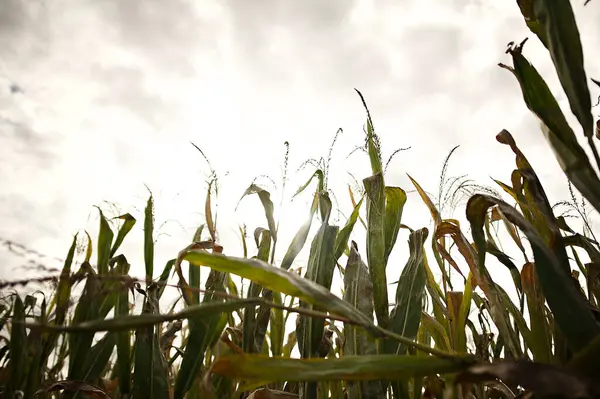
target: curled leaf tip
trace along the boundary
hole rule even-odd
[[[511,134],[505,129],[504,129],[499,133],[497,134],[496,139],[499,143],[511,145],[514,144],[514,140]]]
[[[507,46],[507,51],[506,49],[505,54],[512,54],[521,53],[524,45],[527,42],[528,38],[526,37],[522,42],[517,45],[516,46],[514,41],[509,42]]]

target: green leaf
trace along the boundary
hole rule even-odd
[[[360,257],[356,243],[352,241],[344,276],[344,299],[360,311],[372,319],[373,311],[373,290],[367,267]],[[344,323],[344,356],[359,355],[373,355],[377,354],[377,346],[375,341],[362,329],[349,323]],[[366,383],[349,381],[347,389],[349,399],[373,397],[382,397],[385,392],[384,386],[378,381]]]
[[[252,183],[246,190],[238,202],[242,200],[245,197],[252,194],[257,194],[263,206],[268,224],[268,226],[274,241],[277,241],[277,227],[275,222],[274,213],[274,206],[270,198],[270,193],[262,188]]]
[[[313,239],[310,251],[306,274],[305,278],[315,282],[329,291],[331,287],[332,278],[335,267],[335,261],[333,258],[333,251],[335,240],[338,230],[337,226],[329,226],[325,221]],[[315,356],[318,347],[322,339],[324,328],[324,319],[319,319],[307,318],[301,317],[303,320],[305,335],[298,333],[298,340],[301,351],[302,357],[310,357]],[[307,308],[317,310],[324,310],[321,306],[310,307],[309,304],[301,302],[301,306]],[[308,337],[308,341],[304,341],[304,337]]]
[[[336,238],[338,231],[338,227],[328,225],[326,216],[321,227],[315,236],[311,245],[306,275],[305,278],[315,282],[330,291],[336,262],[334,258],[334,247]],[[313,318],[300,315],[298,318],[297,329],[298,347],[303,358],[308,358],[322,356],[319,351],[324,335],[325,320],[321,318]],[[314,384],[308,384],[302,387],[308,397],[313,397],[317,391],[317,386]],[[300,303],[301,307],[320,311],[325,309],[321,306],[312,306],[302,301]]]
[[[71,324],[78,324],[98,319],[100,304],[102,299],[100,287],[100,283],[97,277],[93,272],[89,264],[84,263],[81,268],[87,271],[86,285],[77,305],[73,319]],[[94,332],[82,332],[78,333],[69,333],[69,358],[68,379],[73,380],[82,380],[84,376],[84,368],[89,351],[92,346],[94,336]]]
[[[283,309],[277,308],[272,308],[270,315],[270,346],[271,352],[273,357],[281,356],[283,353],[283,345],[285,329]],[[282,298],[280,293],[271,291],[273,295],[273,302],[279,305],[283,304]]]
[[[493,206],[498,206],[499,210],[504,213],[508,220],[519,227],[528,238],[534,254],[536,271],[545,296],[556,322],[567,339],[572,349],[576,351],[583,349],[586,345],[600,333],[600,326],[595,320],[588,303],[582,293],[578,289],[569,275],[565,272],[565,268],[570,269],[569,265],[561,265],[555,255],[544,243],[542,239],[529,222],[513,208],[501,200],[487,195],[478,194],[471,197],[467,204],[467,217],[471,225],[473,238],[478,249],[480,268],[485,264],[485,239],[483,231],[483,224],[487,210]]]
[[[253,353],[260,352],[260,348],[268,325],[258,326],[256,316],[256,309],[252,308],[247,308],[244,313],[243,326],[243,344],[242,349],[247,353]],[[257,258],[265,262],[268,261],[271,245],[271,236],[269,231],[258,227],[257,232],[260,239],[258,254]],[[262,289],[263,288],[251,281],[248,290],[247,298],[254,298],[260,295]],[[196,269],[198,268],[192,267],[189,269]]]
[[[266,382],[287,381],[331,381],[335,380],[360,381],[406,378],[416,376],[452,373],[466,369],[472,362],[437,358],[432,356],[407,356],[385,355],[357,356],[344,356],[340,358],[321,358],[307,359],[273,358],[260,355],[233,355],[218,358],[211,369],[215,373],[237,379]]]
[[[353,210],[344,227],[340,231],[337,236],[336,239],[334,254],[336,262],[340,258],[348,244],[348,241],[355,225],[359,217],[360,208],[363,202],[364,198],[363,197],[356,205]]]
[[[415,339],[419,328],[421,316],[423,295],[424,295],[426,280],[426,274],[424,266],[424,261],[425,253],[424,244],[428,236],[428,228],[423,228],[409,234],[409,259],[401,274],[397,287],[395,304],[391,312],[388,329],[398,334],[411,339]],[[394,341],[386,340],[384,343],[385,352],[389,354],[404,354],[407,349]]]
[[[300,187],[299,188],[293,196],[294,197],[295,197],[306,189],[313,179],[314,178],[316,177],[318,182],[317,185],[316,193],[318,193],[324,191],[324,174],[322,170],[318,169],[311,176],[307,181],[307,182]]]
[[[77,234],[73,239],[72,244],[67,255],[61,274],[55,298],[56,302],[56,315],[54,321],[56,325],[62,325],[65,320],[66,313],[68,309],[72,286],[71,281],[71,268],[73,261],[77,243]]]
[[[522,267],[521,276],[523,290],[527,301],[527,305],[531,329],[531,339],[525,341],[529,347],[533,355],[533,360],[540,362],[549,363],[553,363],[552,346],[552,327],[547,320],[546,313],[545,299],[541,291],[535,269],[535,265],[529,261]]]
[[[404,337],[412,340],[416,339],[420,324],[422,305],[426,281],[426,274],[424,266],[425,251],[424,244],[428,235],[428,229],[424,228],[411,233],[409,237],[409,249],[410,253],[408,261],[401,274],[398,284],[396,293],[395,304],[390,314],[388,329]],[[406,353],[406,347],[393,340],[383,340],[384,353],[402,355]],[[395,395],[402,398],[408,397],[408,382],[405,378],[394,382],[392,386]]]
[[[534,0],[534,10],[536,19],[540,22],[544,37],[548,38],[548,49],[557,72],[560,81],[569,101],[571,110],[578,120],[586,137],[593,138],[593,118],[591,112],[591,101],[584,64],[583,52],[579,33],[570,0]]]
[[[200,292],[201,286],[200,282],[201,278],[200,268],[194,267],[188,267],[188,283],[190,290],[190,296],[191,302],[186,305],[195,305],[200,303]],[[201,242],[201,233],[204,226],[200,226],[196,231],[192,240],[192,242]]]
[[[9,397],[16,397],[16,391],[23,389],[26,380],[27,360],[27,332],[24,324],[25,318],[25,310],[23,302],[19,296],[15,294],[14,299],[12,318],[12,326],[9,347],[10,359],[8,369],[10,374],[7,382],[6,391],[4,396]]]
[[[154,259],[154,240],[153,236],[154,226],[154,211],[153,198],[151,194],[148,199],[147,204],[145,209],[144,228],[144,256],[146,279],[148,283],[152,280],[153,273]]]
[[[127,235],[133,228],[137,220],[130,214],[129,213],[116,217],[119,219],[125,220],[122,225],[117,234],[117,236],[113,245],[110,252],[110,257],[113,257],[116,252],[124,240]]]
[[[135,333],[135,348],[134,371],[133,398],[161,398],[169,399],[169,385],[167,367],[166,361],[160,348],[158,335],[155,326],[150,326],[138,328]],[[159,310],[159,306],[157,298],[158,288],[155,284],[148,288],[143,310],[143,314],[157,314]]]
[[[422,311],[421,318],[421,323],[429,333],[435,342],[437,347],[444,351],[451,352],[451,346],[449,338],[445,328],[433,317],[426,312]]]
[[[600,210],[600,181],[585,152],[579,144],[575,135],[558,104],[544,80],[533,66],[522,55],[522,46],[508,50],[513,59],[514,68],[501,64],[500,66],[512,72],[519,81],[524,99],[527,106],[543,123],[542,130],[546,139],[549,143],[562,169],[568,178],[596,210]]]
[[[117,370],[119,381],[120,392],[127,395],[130,391],[131,369],[131,336],[129,331],[124,330],[117,333],[117,340],[116,344],[117,348]],[[129,289],[125,283],[119,285],[117,294],[117,298],[115,308],[115,319],[129,316]],[[128,269],[128,265],[117,265],[118,270],[124,271]],[[165,287],[159,285],[159,291],[158,296],[162,293],[161,289]],[[126,262],[123,256],[121,262]]]
[[[159,285],[160,289],[158,296],[160,300],[162,296],[166,287],[166,284],[168,280],[170,274],[176,261],[176,259],[171,259],[166,263],[160,276],[157,283]]]
[[[459,310],[455,332],[454,330],[455,337],[455,341],[459,350],[466,353],[467,351],[467,341],[466,334],[467,322],[471,307],[473,290],[473,276],[470,272],[465,285]]]
[[[117,337],[115,333],[108,333],[90,349],[86,362],[85,368],[84,381],[94,383],[100,378],[106,367],[114,350],[117,341]]]
[[[100,218],[100,224],[98,240],[97,269],[99,275],[104,275],[108,274],[108,262],[110,258],[111,248],[112,243],[114,234],[107,219],[103,214],[102,210],[98,207]]]
[[[545,30],[543,29],[539,20],[537,20],[534,9],[534,5],[536,2],[536,0],[516,0],[521,10],[521,12],[525,20],[526,24],[533,33],[536,34],[542,43],[547,49],[549,45]]]
[[[53,324],[60,326],[64,324],[69,306],[72,286],[71,269],[77,244],[77,235],[75,235],[68,253],[60,276],[56,293],[52,299],[49,309],[50,312],[54,305],[56,306]],[[55,332],[47,335],[43,341],[43,348],[40,352],[40,364],[45,366],[51,353],[56,349],[56,345],[59,335]]]
[[[315,195],[311,207],[308,218],[303,224],[295,235],[288,249],[285,254],[281,264],[281,268],[287,270],[292,266],[293,262],[304,246],[308,237],[314,215],[316,213],[318,206],[318,195]]]
[[[386,199],[384,233],[385,241],[385,264],[387,264],[390,254],[395,244],[401,224],[403,209],[407,199],[406,194],[400,187],[385,187],[385,195]]]
[[[571,370],[595,379],[597,382],[598,376],[598,372],[600,364],[600,336],[597,336],[585,347],[574,355],[567,366]]]
[[[506,339],[506,345],[512,356],[520,357],[522,352],[518,338],[511,326],[505,311],[507,304],[504,304],[501,298],[496,285],[492,279],[490,273],[481,260],[481,254],[479,249],[473,247],[461,231],[460,227],[456,221],[452,223],[448,220],[444,220],[439,226],[436,233],[439,234],[441,230],[446,234],[450,235],[456,245],[458,250],[468,264],[471,272],[475,277],[477,283],[481,288],[490,304],[489,308],[489,312],[501,335]],[[485,223],[485,214],[482,221],[482,230]],[[485,239],[484,233],[482,232],[483,239]],[[439,318],[440,323],[445,324]],[[483,252],[485,252],[485,241],[484,246]]]
[[[111,319],[99,320],[76,323],[66,326],[57,326],[52,324],[30,323],[26,323],[26,328],[39,329],[46,331],[51,331],[75,333],[92,332],[92,333],[105,331],[110,332],[117,332],[150,327],[157,324],[179,320],[195,318],[200,319],[207,319],[213,315],[219,315],[223,313],[229,313],[235,310],[251,306],[266,305],[265,300],[260,298],[249,298],[247,299],[238,299],[225,302],[210,301],[206,301],[198,305],[186,307],[179,312],[164,314],[153,314],[145,313],[138,315],[129,315],[116,317]]]
[[[200,373],[206,351],[217,341],[226,325],[228,317],[228,313],[212,313],[209,315],[199,315],[189,319],[190,330],[187,343],[184,352],[181,365],[176,380],[174,390],[174,399],[182,399]],[[226,274],[211,269],[205,285],[206,291],[203,300],[203,305],[207,307],[213,305],[220,304],[224,301],[223,296],[218,294],[226,292],[224,286]]]
[[[352,319],[366,326],[370,326],[372,332],[379,334],[368,317],[358,311],[351,305],[341,299],[319,284],[301,277],[296,274],[280,268],[276,268],[260,260],[231,257],[220,254],[211,254],[191,249],[183,255],[183,259],[197,266],[206,266],[224,273],[231,273],[250,280],[268,289],[294,297],[311,304],[325,306],[329,312]]]
[[[364,107],[367,114],[366,133],[366,148],[368,153],[372,171],[372,174],[375,175],[383,172],[383,168],[381,156],[381,149],[379,139],[375,132],[372,119],[364,97],[361,92],[356,89],[355,90],[360,97]]]
[[[378,323],[381,327],[386,328],[389,320],[388,307],[388,296],[386,275],[385,252],[385,199],[383,175],[379,173],[363,180],[365,188],[367,200],[367,260],[374,291],[374,308]]]

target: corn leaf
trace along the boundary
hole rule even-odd
[[[596,210],[600,210],[600,182],[585,152],[579,144],[573,131],[569,125],[562,111],[543,78],[539,74],[533,65],[528,62],[522,54],[522,45],[509,50],[513,59],[514,69],[505,65],[500,65],[513,73],[520,83],[523,97],[527,106],[543,123],[542,130],[553,151],[562,169],[568,178]]]
[[[344,300],[350,303],[360,311],[372,319],[373,311],[373,289],[367,267],[360,257],[356,243],[352,241],[350,252],[345,271],[344,278]],[[361,355],[373,355],[377,354],[377,346],[375,341],[362,329],[349,323],[344,323],[344,356]],[[375,397],[383,397],[385,389],[381,382],[377,381],[371,382],[350,382],[349,380],[347,390],[349,399]]]
[[[534,253],[536,271],[545,296],[557,322],[573,350],[577,351],[582,349],[600,333],[600,326],[595,320],[583,294],[576,288],[571,278],[565,271],[565,265],[560,265],[553,253],[544,243],[531,224],[524,219],[516,210],[501,200],[487,195],[477,194],[470,198],[467,207],[467,217],[472,227],[474,241],[479,251],[479,263],[483,267],[485,260],[485,240],[483,230],[483,220],[488,209],[493,206],[498,206],[508,219],[520,228],[528,238]]]
[[[383,175],[379,173],[363,180],[367,199],[366,205],[367,209],[367,261],[374,290],[374,308],[378,323],[381,327],[386,328],[389,322],[387,280],[386,281],[385,246],[385,196]]]
[[[272,358],[260,355],[233,355],[219,358],[213,365],[212,371],[218,374],[237,379],[256,380],[268,382],[283,381],[330,381],[334,380],[361,381],[406,378],[418,375],[430,375],[451,373],[466,369],[473,362],[462,360],[442,359],[432,356],[408,356],[386,355],[356,356],[344,356],[340,358],[320,358],[306,359]]]

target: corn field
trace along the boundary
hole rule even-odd
[[[145,280],[131,277],[127,255],[119,250],[138,221],[129,213],[111,219],[99,209],[100,223],[98,236],[74,237],[60,274],[52,281],[53,291],[19,296],[8,282],[3,284],[0,305],[0,389],[2,398],[291,398],[510,399],[525,396],[540,398],[600,398],[600,247],[589,224],[585,204],[600,211],[600,158],[593,138],[600,139],[600,122],[594,120],[589,82],[597,93],[600,83],[586,76],[578,28],[569,0],[517,0],[526,24],[548,51],[571,109],[582,129],[585,151],[544,79],[524,55],[525,42],[508,45],[512,65],[500,64],[519,84],[526,107],[539,119],[542,133],[568,179],[573,201],[563,203],[577,212],[584,228],[578,233],[564,215],[557,216],[534,169],[512,135],[506,129],[497,134],[498,150],[514,152],[515,168],[495,182],[497,191],[474,186],[463,210],[470,226],[462,226],[458,220],[441,217],[440,205],[411,177],[412,188],[387,186],[379,139],[364,97],[357,92],[366,112],[364,149],[372,167],[359,190],[348,189],[353,208],[343,227],[330,223],[334,210],[324,168],[318,168],[297,193],[312,191],[312,204],[291,243],[278,243],[278,224],[270,192],[253,183],[242,196],[258,197],[264,211],[264,225],[256,229],[250,241],[242,230],[242,252],[236,256],[219,244],[211,181],[205,198],[205,222],[171,259],[155,260],[154,198],[148,198],[143,219]],[[402,222],[408,189],[414,189],[431,214],[434,225],[409,227]],[[387,281],[386,272],[391,251],[404,252],[408,258],[396,281]],[[501,287],[488,268],[490,258],[507,267],[514,287]],[[304,247],[310,250],[306,270],[296,268],[295,260]],[[275,245],[289,245],[282,262],[274,263]],[[177,291],[177,306],[165,306],[165,291]],[[350,236],[364,229],[365,252]],[[344,277],[341,288],[331,285],[336,270]],[[396,241],[401,230],[408,231],[408,245]],[[515,253],[504,253],[502,240],[519,250]],[[81,239],[87,244],[81,257],[76,254]]]

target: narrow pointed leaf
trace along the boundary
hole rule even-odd
[[[6,393],[7,397],[17,397],[16,391],[23,389],[26,379],[27,357],[27,334],[25,326],[22,324],[25,320],[25,310],[23,302],[19,296],[15,294],[12,317],[13,322],[9,346],[10,356],[10,360],[8,368],[10,377],[7,382]]]
[[[363,180],[365,188],[367,200],[367,261],[372,282],[374,289],[374,306],[377,319],[379,325],[386,328],[389,320],[388,305],[388,298],[385,257],[385,199],[383,175],[379,173]]]
[[[352,242],[350,252],[345,271],[344,278],[344,299],[350,303],[360,311],[372,319],[373,313],[373,306],[372,302],[373,290],[367,267],[361,259],[355,242]],[[344,356],[359,355],[373,355],[377,354],[377,346],[375,341],[361,328],[345,322],[344,327]],[[348,382],[348,395],[349,399],[359,398],[380,397],[384,395],[384,387],[380,381],[372,382]]]
[[[509,50],[513,59],[514,69],[505,65],[500,65],[513,73],[520,83],[523,97],[528,108],[543,122],[542,131],[546,139],[549,143],[559,164],[567,177],[589,202],[593,205],[596,210],[600,210],[600,181],[585,152],[579,144],[575,135],[547,84],[537,71],[534,66],[529,63],[522,54],[522,46]]]
[[[117,217],[124,221],[122,225],[117,234],[117,236],[114,242],[110,252],[110,257],[113,257],[116,252],[123,242],[128,233],[132,230],[137,220],[130,214],[128,213]]]
[[[363,202],[363,197],[356,205],[353,210],[344,227],[341,229],[336,238],[335,248],[334,252],[336,261],[340,258],[348,244],[348,241],[350,237],[357,220],[358,220],[360,208]]]
[[[108,333],[100,340],[96,344],[90,348],[85,367],[84,381],[93,383],[97,381],[106,367],[114,350],[117,341],[117,337],[115,333]]]
[[[487,195],[477,194],[470,198],[467,207],[467,217],[472,227],[474,241],[479,250],[479,262],[483,267],[485,259],[483,224],[486,211],[493,206],[498,206],[508,219],[522,230],[529,240],[534,254],[536,271],[545,296],[557,322],[573,350],[581,350],[593,339],[600,334],[600,326],[595,320],[583,294],[576,288],[571,278],[565,271],[565,265],[560,265],[554,254],[544,243],[531,224],[524,219],[516,210],[501,200]]]
[[[584,135],[590,139],[593,135],[593,118],[591,112],[591,98],[584,66],[584,59],[580,36],[570,0],[534,0],[535,19],[540,22],[544,37],[548,38],[548,49],[557,72],[560,81],[569,101],[572,112],[577,118],[583,129]]]
[[[334,380],[361,381],[405,378],[420,375],[445,374],[465,370],[471,362],[437,358],[430,356],[401,356],[391,355],[347,356],[324,359],[320,358],[308,359],[273,358],[260,355],[233,355],[219,358],[213,365],[212,371],[218,374],[237,379],[267,381],[330,381]]]
[[[227,313],[219,314],[213,313],[207,316],[203,316],[199,315],[189,319],[190,330],[181,365],[175,382],[174,391],[174,399],[182,399],[188,390],[189,390],[201,371],[206,351],[216,343],[226,325],[228,317]],[[213,269],[209,274],[205,286],[207,291],[204,296],[203,301],[203,305],[207,306],[224,302],[223,297],[218,293],[225,293],[225,284],[226,274]],[[205,266],[201,263],[196,266]]]
[[[97,269],[99,275],[106,275],[108,272],[108,262],[110,258],[111,247],[113,239],[114,234],[107,220],[102,211],[98,207],[100,219],[100,226],[98,238],[97,249],[98,252],[97,257]]]
[[[368,317],[359,312],[351,305],[336,296],[319,284],[282,269],[273,267],[259,260],[239,258],[191,250],[184,255],[184,259],[193,264],[207,266],[222,272],[235,274],[243,278],[251,280],[268,289],[298,298],[311,304],[325,306],[329,312],[347,317],[367,326],[374,327]]]
[[[88,271],[85,288],[80,298],[73,317],[72,324],[84,323],[98,319],[101,298],[100,293],[100,283],[97,276],[92,272],[91,266],[83,264]],[[69,360],[68,379],[73,380],[83,380],[84,367],[88,354],[89,349],[92,345],[94,336],[94,332],[83,332],[79,333],[69,333]]]
[[[409,239],[409,249],[410,253],[409,258],[401,274],[398,284],[396,292],[395,304],[390,315],[389,330],[408,338],[415,339],[419,328],[422,308],[422,303],[426,281],[426,274],[424,266],[424,259],[425,253],[424,244],[428,236],[428,228],[423,228],[410,234]],[[406,348],[393,341],[385,340],[384,347],[387,354],[405,354]]]
[[[154,210],[153,199],[152,195],[147,199],[147,204],[145,209],[144,228],[144,254],[145,272],[146,278],[148,282],[152,279],[153,275],[154,257],[154,240],[153,236],[154,228]]]
[[[246,190],[240,199],[240,201],[246,196],[253,194],[257,194],[263,206],[268,225],[270,231],[274,241],[278,240],[277,239],[277,227],[275,222],[274,213],[274,206],[272,202],[270,197],[270,193],[262,188],[252,183]]]
[[[133,395],[137,398],[146,398],[169,399],[169,392],[166,361],[160,348],[156,327],[153,325],[146,327],[138,328],[135,333],[135,347],[134,374]],[[146,299],[144,305],[143,313],[148,314],[154,314],[158,313],[158,303],[157,299],[158,287],[152,285],[148,290]]]
[[[385,263],[387,264],[390,254],[395,244],[401,224],[403,209],[407,199],[406,194],[400,187],[385,187],[386,206],[385,207],[385,223],[384,227],[385,245]]]

